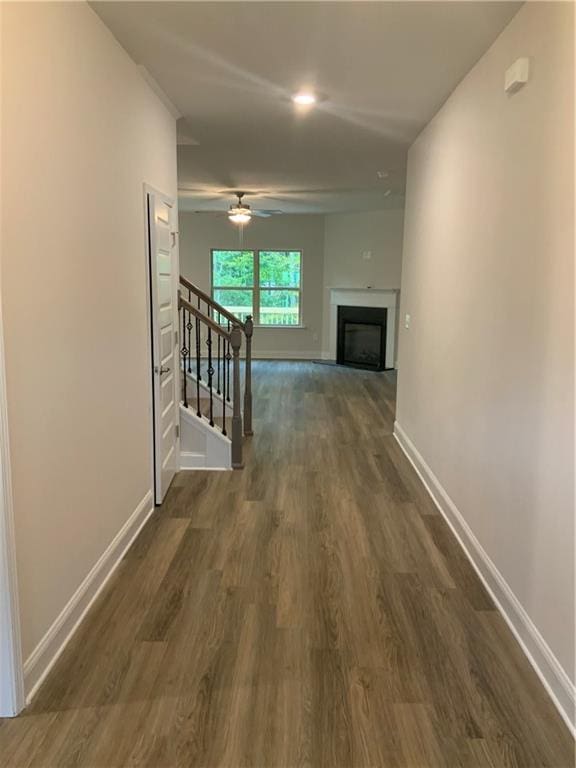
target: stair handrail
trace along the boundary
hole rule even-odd
[[[180,276],[180,284],[186,288],[228,320],[239,325],[244,332],[245,330],[245,322],[242,321],[222,305],[215,301],[210,295],[203,291],[197,286],[181,275]]]
[[[232,342],[231,333],[229,333],[220,325],[200,310],[195,307],[180,295],[179,296],[179,307],[184,309],[193,315],[223,338],[231,343]]]
[[[244,435],[253,435],[252,420],[252,372],[251,368],[252,358],[252,341],[254,325],[252,315],[248,315],[244,322],[215,300],[208,294],[182,275],[180,275],[180,284],[189,291],[189,295],[193,293],[199,301],[203,301],[211,308],[227,319],[231,324],[239,326],[245,337],[246,341],[245,368],[244,407],[243,421]]]
[[[240,351],[243,333],[239,323],[233,321],[231,330],[227,331],[218,323],[184,298],[178,291],[178,307],[181,314],[181,355],[183,363],[183,406],[189,408],[187,389],[187,373],[191,371],[191,341],[192,317],[195,318],[196,378],[196,413],[201,419],[203,415],[200,409],[200,324],[204,324],[208,330],[207,346],[208,354],[209,425],[214,428],[213,399],[213,380],[214,372],[212,354],[212,332],[218,335],[218,377],[220,373],[220,340],[222,340],[223,363],[222,434],[226,436],[226,403],[229,399],[229,362],[232,358],[233,369],[231,449],[232,468],[238,469],[243,467],[243,421],[240,406]]]

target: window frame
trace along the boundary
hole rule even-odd
[[[210,248],[210,295],[214,299],[215,290],[247,290],[252,291],[252,300],[254,326],[260,328],[291,329],[304,327],[302,314],[303,310],[302,304],[303,290],[303,252],[301,248],[290,248]],[[298,287],[286,286],[260,286],[260,254],[264,252],[296,252],[300,254],[300,278]],[[253,286],[214,286],[214,253],[220,251],[236,251],[251,252],[253,256]],[[294,324],[260,324],[260,291],[293,291],[298,293],[298,322]]]

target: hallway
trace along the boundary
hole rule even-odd
[[[247,447],[244,471],[179,473],[163,507],[157,509],[28,710],[0,725],[1,766],[151,766],[365,767],[500,766],[569,768],[574,762],[573,742],[541,685],[392,436],[394,413],[394,376],[310,363],[256,362],[254,435]]]

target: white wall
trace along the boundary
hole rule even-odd
[[[300,248],[303,252],[303,321],[305,330],[256,328],[254,346],[256,353],[266,356],[317,357],[327,354],[329,329],[329,287],[349,287],[400,288],[403,212],[395,210],[362,213],[322,215],[285,215],[253,220],[244,229],[244,244],[245,248],[278,249]],[[239,248],[238,230],[229,223],[225,216],[180,212],[180,261],[183,274],[207,292],[210,288],[210,248]],[[371,260],[364,259],[362,253],[368,250],[372,252]]]
[[[356,213],[326,215],[324,277],[325,284],[330,287],[346,287],[399,288],[401,275],[403,228],[404,213],[402,209],[385,210]]]
[[[18,571],[24,658],[29,659],[96,562],[139,505],[150,508],[151,454],[147,309],[143,193],[143,182],[176,196],[175,122],[141,78],[135,65],[86,3],[3,3],[1,272]]]
[[[559,699],[571,690],[566,678],[534,631],[534,624],[567,675],[574,680],[574,233],[573,8],[565,3],[527,3],[418,138],[409,153],[401,315],[411,313],[411,328],[401,330],[397,419],[401,429],[449,497],[472,532],[461,529],[472,544],[474,536],[507,585],[496,585],[512,620],[538,662]],[[531,81],[513,97],[503,92],[504,72],[519,55],[531,57]]]
[[[302,322],[305,328],[285,328],[279,329],[259,327],[254,330],[253,347],[255,355],[293,357],[319,357],[321,352],[322,314],[322,288],[324,233],[324,217],[316,215],[280,215],[267,218],[254,218],[244,229],[243,248],[254,249],[302,250],[302,275],[303,293]],[[182,274],[205,291],[210,292],[210,268],[211,248],[239,249],[239,231],[226,217],[207,213],[180,212],[180,265]]]
[[[401,280],[402,250],[404,213],[403,208],[368,212],[326,215],[325,221],[324,290],[323,348],[326,352],[329,347],[329,288],[360,288],[399,289]]]

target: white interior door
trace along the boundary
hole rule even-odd
[[[148,192],[147,197],[151,286],[151,304],[153,392],[154,449],[155,500],[157,504],[161,503],[178,468],[179,456],[178,421],[179,417],[177,388],[179,383],[177,321],[178,263],[176,235],[176,211],[174,201],[156,192]]]

